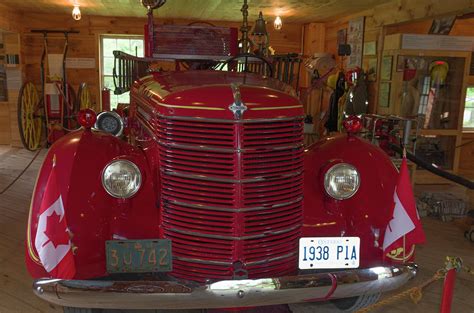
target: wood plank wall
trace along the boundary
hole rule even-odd
[[[17,96],[15,91],[8,91],[8,101],[0,102],[0,144],[10,144],[12,141],[19,142],[19,135],[17,130],[11,131],[17,126],[16,109],[16,104]],[[11,8],[0,3],[0,23],[0,32],[2,32],[2,37],[4,46],[3,51],[5,53],[14,54],[18,53],[18,35],[15,33],[20,26],[20,15],[13,11]]]

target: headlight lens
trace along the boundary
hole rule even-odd
[[[106,191],[112,196],[118,198],[128,198],[134,195],[140,188],[142,177],[139,169],[133,162],[126,160],[116,160],[108,164],[104,169],[102,176],[102,184]]]
[[[356,168],[349,164],[345,163],[338,163],[330,168],[326,173],[324,179],[324,186],[327,193],[332,197],[338,200],[342,200],[350,198],[356,193],[360,185],[360,176]]]

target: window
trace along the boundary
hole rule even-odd
[[[108,35],[106,36],[102,36],[100,45],[102,58],[101,63],[101,88],[107,88],[111,90],[111,107],[112,109],[117,107],[118,103],[129,103],[129,92],[119,95],[115,95],[114,92],[115,87],[113,80],[113,74],[114,60],[113,51],[116,50],[122,51],[129,54],[144,57],[144,45],[143,36],[117,35]]]
[[[472,86],[467,88],[466,95],[464,112],[463,119],[463,128],[474,128],[474,86]]]

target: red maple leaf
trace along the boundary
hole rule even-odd
[[[44,232],[46,236],[47,236],[49,240],[45,242],[43,246],[44,246],[50,242],[54,245],[55,248],[60,245],[65,245],[69,244],[70,239],[67,231],[67,227],[64,218],[61,222],[61,216],[54,211],[51,215],[47,217],[47,223],[46,228]]]

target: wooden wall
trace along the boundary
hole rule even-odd
[[[326,23],[325,47],[327,52],[333,54],[340,65],[343,60],[337,56],[337,31],[348,28],[349,20],[361,16],[365,16],[364,43],[374,41],[376,42],[377,49],[380,49],[383,35],[383,27],[377,24],[377,23],[370,11],[365,11],[358,14],[341,18],[333,22]],[[376,105],[377,81],[368,83],[369,96],[368,103],[369,101],[368,108],[369,112],[375,112]],[[363,56],[363,65],[365,60]]]
[[[464,133],[463,135],[460,150],[461,148],[460,157],[460,163],[459,167],[461,172],[468,172],[468,174],[474,174],[474,133],[470,132],[472,133]]]
[[[18,53],[18,35],[16,32],[20,24],[20,15],[14,12],[11,8],[0,3],[0,30],[4,47],[1,49],[4,54],[10,54]],[[12,129],[17,126],[16,111],[15,112],[17,96],[16,92],[8,91],[8,101],[0,102],[0,144],[8,144],[12,142],[12,140],[18,143],[19,141],[19,136],[16,130],[12,134]]]

